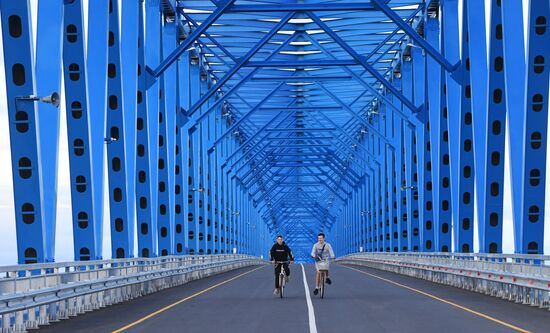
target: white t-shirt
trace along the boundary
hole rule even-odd
[[[326,242],[322,245],[318,242],[314,244],[311,252],[311,256],[315,258],[318,257],[322,260],[327,260],[330,258],[335,258],[335,255],[332,248],[330,244]]]

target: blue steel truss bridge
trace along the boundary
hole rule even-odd
[[[550,41],[550,2],[544,0],[0,0],[3,61],[0,119],[8,130],[1,139],[1,158],[11,161],[11,173],[0,195],[10,194],[10,212],[15,218],[0,217],[4,222],[15,224],[15,234],[0,229],[2,239],[16,239],[16,265],[0,267],[0,333],[19,332],[39,328],[56,332],[182,331],[275,332],[284,329],[290,332],[550,332],[550,256],[545,255],[545,225],[546,195]],[[269,249],[280,234],[297,258],[283,300],[274,298]],[[322,232],[336,252],[325,299],[317,299],[311,248]],[[73,254],[74,262],[56,262],[56,234],[71,232],[72,245],[57,243],[57,247]],[[68,178],[70,202],[59,204],[58,182]],[[70,222],[57,219],[62,209],[69,210]],[[60,137],[67,141],[67,151],[61,151]]]

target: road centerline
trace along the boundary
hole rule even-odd
[[[303,264],[300,264],[302,269],[303,275],[303,280],[305,291],[306,300],[308,309],[309,330],[310,333],[317,333],[317,330],[315,316],[313,305],[312,303],[306,276],[306,273]]]

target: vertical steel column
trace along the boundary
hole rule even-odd
[[[376,210],[375,203],[376,196],[375,195],[375,175],[370,168],[369,177],[369,205],[368,214],[369,236],[369,252],[375,252],[376,250],[375,230],[376,226],[376,221],[375,214]]]
[[[413,192],[414,192],[416,183],[413,179],[414,175],[414,156],[416,153],[414,142],[416,138],[414,125],[403,120],[403,125],[404,161],[404,179],[401,190],[405,193],[404,205],[406,206],[406,213],[403,214],[403,219],[406,223],[407,227],[405,228],[406,232],[405,237],[407,241],[407,246],[406,251],[412,251],[417,244],[418,237],[414,235],[415,223],[415,219],[413,215],[414,208]],[[404,96],[409,100],[413,100],[413,88],[412,63],[410,58],[403,58],[401,71],[402,91]],[[404,110],[408,115],[411,111]]]
[[[198,183],[198,152],[197,127],[191,127],[188,132],[189,151],[188,168],[189,171],[188,176],[188,188],[189,192],[188,199],[188,224],[189,254],[198,254],[199,250],[198,235],[198,211],[197,206],[198,198],[198,194],[197,190],[199,186]],[[192,103],[197,95],[193,92],[197,90],[194,86],[193,74],[195,74],[194,67],[198,66],[195,64],[191,64],[191,69],[190,73],[191,77],[191,83]]]
[[[360,188],[356,186],[353,196],[353,211],[354,233],[354,252],[359,252],[359,248],[361,245],[361,208],[359,204],[360,194]]]
[[[28,1],[19,1],[1,0],[0,5],[0,10],[2,18],[2,31],[3,37],[7,100],[9,121],[12,168],[18,253],[18,263],[23,264],[43,262],[47,259],[46,238],[46,227],[44,221],[43,194],[40,155],[38,119],[35,101],[19,99],[19,97],[35,95],[34,63],[30,10]]]
[[[383,216],[382,211],[383,211],[382,188],[383,180],[381,167],[378,163],[374,166],[376,189],[375,187],[376,197],[376,208],[375,213],[377,229],[376,236],[377,241],[376,245],[376,252],[383,252],[383,245],[384,241],[383,236]],[[379,145],[379,138],[377,138],[378,143],[376,148],[378,151]]]
[[[358,199],[359,224],[359,246],[363,248],[363,252],[367,248],[365,247],[366,243],[365,238],[366,233],[365,232],[365,219],[366,221],[365,214],[366,209],[365,205],[364,194],[365,192],[364,181],[359,184]]]
[[[463,244],[468,244],[467,233],[458,232],[461,230],[460,224],[463,222],[458,217],[464,215],[460,210],[463,206],[459,204],[461,201],[460,180],[462,179],[461,160],[463,145],[461,139],[461,129],[465,120],[461,110],[461,101],[462,93],[460,86],[451,77],[449,73],[444,72],[445,80],[446,102],[447,111],[444,118],[447,122],[448,130],[449,154],[443,155],[443,159],[442,163],[445,165],[450,164],[450,171],[452,211],[452,227],[454,231],[454,249],[460,250]],[[458,27],[458,0],[445,0],[441,6],[442,27],[444,38],[442,43],[444,46],[444,55],[451,63],[460,60],[460,43]]]
[[[136,202],[135,198],[136,160],[136,133],[137,105],[137,76],[138,52],[136,46],[136,42],[138,38],[139,1],[122,1],[121,13],[119,14],[121,24],[120,55],[122,61],[120,65],[120,74],[123,79],[121,82],[122,91],[121,96],[123,105],[124,115],[125,148],[126,160],[126,178],[128,182],[125,187],[128,194],[127,206],[128,204],[128,214],[130,241],[130,245],[133,253],[134,249],[136,226]]]
[[[384,147],[384,153],[385,167],[383,176],[386,177],[385,197],[386,231],[385,237],[386,243],[385,252],[391,252],[395,246],[394,233],[397,225],[396,220],[395,184],[394,173],[394,151],[392,147],[386,144]],[[395,113],[394,110],[390,110],[384,103],[380,105],[384,119],[384,134],[389,141],[393,143],[393,125]],[[386,99],[389,96],[385,95]]]
[[[473,149],[475,169],[479,171],[475,174],[475,185],[477,209],[477,224],[473,224],[474,230],[477,226],[479,238],[481,242],[481,231],[485,221],[485,209],[484,205],[485,201],[485,165],[487,156],[486,143],[487,119],[487,102],[488,80],[486,31],[485,1],[463,1],[463,16],[467,16],[463,22],[463,32],[468,34],[468,44],[469,54],[461,56],[464,59],[468,59],[467,63],[463,60],[463,71],[467,65],[470,74],[471,86],[471,94],[473,121],[473,139],[474,147]]]
[[[230,208],[230,238],[231,236],[230,243],[230,248],[231,254],[237,246],[237,225],[236,221],[237,217],[236,215],[237,209],[237,199],[238,195],[236,186],[236,182],[235,178],[227,177],[230,184],[229,188],[229,192],[231,197]]]
[[[219,213],[220,215],[220,221],[221,235],[220,239],[221,243],[221,252],[222,254],[230,252],[229,237],[230,216],[229,209],[230,199],[228,178],[225,169],[220,167],[219,174],[220,177],[219,180],[221,184]],[[229,156],[231,152],[229,148],[228,140],[226,138],[221,146],[223,158],[222,160],[224,160]],[[226,127],[222,125],[221,131],[223,132]]]
[[[420,233],[419,252],[430,252],[434,250],[433,214],[432,175],[431,148],[429,111],[429,101],[426,99],[428,93],[427,88],[427,69],[426,58],[421,50],[417,48],[413,48],[412,53],[413,62],[414,90],[414,103],[417,105],[428,105],[418,116],[417,136],[416,155],[418,159],[416,165],[421,165],[420,172],[417,171],[418,178],[416,183],[418,196],[420,203],[417,207],[419,214],[419,226]],[[428,26],[426,30],[432,28]]]
[[[168,116],[167,108],[173,109],[174,105],[170,105],[167,100],[167,96],[166,92],[168,83],[173,81],[168,81],[168,76],[174,75],[174,65],[165,71],[160,78],[159,83],[159,94],[158,131],[158,140],[157,144],[158,150],[158,159],[157,163],[158,171],[158,181],[157,185],[158,195],[157,225],[159,254],[165,256],[173,254],[173,244],[172,239],[173,235],[172,224],[172,215],[170,197],[171,189],[172,189],[169,177],[168,144],[168,140],[167,136],[168,132],[167,126]],[[174,23],[168,23],[165,17],[161,15],[160,26],[160,45],[159,52],[162,59],[164,54],[170,52],[172,45],[168,45],[168,37],[172,35],[167,33],[171,26],[174,30]]]
[[[243,232],[243,196],[242,189],[235,180],[236,203],[236,210],[237,208],[235,223],[236,245],[238,253],[245,253],[243,247],[243,240],[242,236]]]
[[[122,98],[122,84],[120,60],[120,34],[118,8],[118,0],[110,0],[109,7],[109,27],[108,74],[107,91],[108,96],[107,119],[107,132],[105,140],[107,145],[107,153],[109,164],[108,170],[110,195],[109,194],[111,229],[112,258],[119,258],[132,257],[134,239],[132,233],[131,223],[129,219],[128,204],[126,157],[124,122],[124,110]]]
[[[92,167],[91,162],[90,129],[89,124],[87,86],[87,74],[84,50],[84,34],[82,18],[83,9],[81,0],[76,0],[71,3],[65,3],[63,9],[63,29],[64,33],[63,44],[63,61],[68,140],[70,169],[74,248],[74,260],[93,260],[98,258],[95,236],[94,195]],[[113,164],[119,162],[115,160]]]
[[[456,84],[446,74],[443,68],[440,67],[441,82],[443,83],[440,100],[441,106],[441,113],[439,116],[439,153],[437,167],[439,171],[439,212],[440,212],[436,230],[437,236],[436,240],[438,244],[436,250],[442,252],[451,252],[452,237],[451,228],[452,222],[451,197],[452,199],[451,183],[450,152],[449,143],[448,106],[451,105],[452,111],[458,113],[457,102]],[[451,29],[446,28],[446,21],[456,18],[456,12],[447,19],[447,11],[440,7],[441,33],[441,46],[443,54],[449,54],[456,58],[458,53],[454,45],[448,45],[447,39],[459,38],[451,33],[446,32]]]
[[[405,174],[405,168],[403,132],[404,121],[400,116],[394,115],[393,120],[393,124],[395,153],[395,160],[394,164],[396,192],[397,196],[396,200],[397,212],[396,218],[397,218],[397,244],[398,249],[393,251],[397,252],[400,251],[406,252],[408,244],[407,235],[407,200],[404,191],[401,190],[401,186],[406,183]],[[398,89],[401,89],[401,85],[402,81],[401,77],[394,77],[392,84]],[[399,105],[401,104],[392,94],[391,96],[392,100]]]
[[[87,56],[88,96],[89,111],[90,143],[91,148],[90,153],[92,158],[94,197],[94,211],[96,248],[98,259],[102,259],[103,236],[104,192],[105,169],[104,171],[105,153],[106,112],[107,102],[106,88],[107,82],[108,48],[109,30],[109,5],[107,0],[101,1],[88,1],[88,17],[94,17],[88,20]]]
[[[411,129],[411,134],[412,138],[411,143],[411,153],[412,157],[411,162],[411,175],[412,173],[411,182],[412,189],[410,189],[411,195],[411,209],[412,215],[410,216],[411,226],[411,233],[409,236],[411,240],[411,251],[418,252],[419,250],[421,240],[419,222],[419,203],[418,161],[417,147],[418,133],[419,131],[423,131],[423,126],[418,125],[413,129]]]
[[[174,185],[173,189],[174,205],[174,236],[175,254],[181,255],[187,253],[187,245],[186,220],[184,208],[186,206],[184,193],[189,193],[186,190],[184,174],[186,160],[183,150],[187,150],[186,136],[184,135],[187,131],[181,128],[178,119],[182,120],[183,114],[183,106],[187,107],[186,101],[188,101],[188,90],[183,90],[188,88],[188,57],[183,56],[178,59],[176,69],[176,98],[175,121],[174,134],[175,138],[174,147],[174,176],[173,181]],[[176,15],[176,26],[180,25],[180,17]]]
[[[138,36],[138,60],[137,73],[138,77],[137,98],[136,143],[136,177],[135,181],[136,218],[138,234],[138,255],[142,257],[155,257],[157,254],[156,223],[156,218],[153,218],[152,210],[150,160],[149,137],[149,118],[147,109],[148,97],[146,92],[147,86],[145,72],[145,23],[143,1],[139,1]]]
[[[388,164],[389,150],[388,145],[381,141],[381,162],[380,173],[382,180],[381,194],[382,196],[382,218],[383,228],[382,232],[383,242],[383,247],[381,251],[390,252],[391,240],[390,236],[391,232],[391,218],[390,207],[391,203],[390,186],[391,182],[390,175],[388,172],[389,162]],[[379,130],[386,138],[390,138],[388,127],[390,120],[387,118],[389,113],[385,105],[381,104],[379,106],[380,113],[379,126]]]
[[[199,135],[197,126],[194,126],[188,129],[189,145],[188,176],[189,196],[188,201],[189,207],[188,217],[189,227],[188,231],[189,245],[189,254],[199,254],[199,237],[198,218],[199,212],[198,208],[199,195],[198,191],[200,187],[199,182]],[[190,102],[190,106],[200,98],[200,79],[199,62],[197,58],[191,57],[190,61],[189,78]]]
[[[481,193],[483,197],[483,216],[479,221],[479,229],[480,253],[502,253],[503,192],[504,188],[504,167],[506,123],[505,84],[502,19],[501,1],[493,1],[491,10],[489,48],[489,61],[488,94],[486,114],[484,136],[479,138],[485,142],[482,146],[485,150],[485,159],[482,165],[484,169],[480,169],[477,176],[483,180],[483,188]],[[472,71],[472,77],[474,76],[476,71]],[[474,89],[474,95],[478,92]]]
[[[207,191],[206,174],[208,171],[207,167],[208,167],[205,151],[205,147],[208,141],[207,135],[208,133],[207,120],[204,120],[197,124],[197,156],[197,168],[195,173],[198,184],[197,197],[198,197],[196,209],[198,221],[198,230],[199,254],[206,254],[208,250],[207,233],[207,223],[206,208],[207,202],[206,197]],[[208,90],[206,75],[203,71],[203,59],[199,56],[199,66],[196,80],[199,86],[200,94],[201,95]],[[208,111],[208,103],[205,103],[199,112],[201,113]]]
[[[165,118],[166,134],[165,139],[165,143],[167,150],[167,156],[166,163],[168,176],[167,187],[168,199],[169,233],[171,253],[180,255],[183,254],[183,243],[176,244],[176,235],[175,231],[176,225],[175,219],[176,209],[176,204],[180,204],[179,212],[181,213],[181,202],[175,202],[175,192],[176,176],[175,169],[177,161],[176,150],[176,123],[177,113],[181,111],[178,107],[177,89],[179,58],[173,65],[164,72],[164,78]],[[177,20],[170,12],[166,12],[164,18],[163,43],[164,54],[173,51],[178,45],[179,36]]]
[[[456,193],[459,195],[455,202],[457,215],[454,216],[454,233],[455,237],[454,246],[454,252],[473,252],[473,246],[474,186],[474,177],[475,173],[473,149],[473,128],[472,102],[471,98],[472,94],[470,75],[469,44],[469,36],[467,20],[467,15],[462,16],[464,21],[463,28],[465,33],[462,34],[462,59],[465,67],[462,73],[461,97],[460,110],[460,120],[453,117],[449,118],[451,133],[451,139],[450,143],[452,155],[451,162],[457,174],[451,174],[453,178],[458,177],[458,189]],[[447,80],[447,86],[450,90],[450,80]],[[459,123],[458,132],[455,127]],[[453,135],[458,133],[458,138]],[[452,148],[457,146],[454,152]],[[458,158],[458,170],[456,163]]]
[[[406,176],[407,178],[406,188],[408,209],[407,218],[409,226],[408,230],[409,246],[409,251],[419,252],[420,242],[419,217],[419,193],[417,140],[419,140],[419,133],[423,133],[423,126],[416,121],[414,125],[409,123],[405,126],[406,134],[406,144],[405,148],[407,156]],[[413,60],[417,68],[419,67],[422,59],[422,52],[417,48],[412,48],[410,58],[404,61],[402,70],[403,94],[410,100],[416,102],[416,105],[422,105],[424,102],[422,94],[419,90],[422,90],[423,78],[420,74],[414,72]],[[412,114],[407,109],[406,114]]]
[[[523,173],[523,143],[525,119],[525,90],[526,74],[523,15],[522,1],[506,1],[501,3],[504,56],[505,85],[508,121],[507,120],[508,135],[510,175],[511,175],[512,209],[514,225],[515,245],[516,252],[520,252],[520,246],[522,219],[522,199]]]
[[[58,161],[60,114],[54,106],[44,103],[37,103],[37,110],[39,133],[40,156],[42,169],[43,205],[46,247],[45,261],[54,261],[57,202]],[[61,53],[63,10],[63,4],[61,0],[46,2],[42,1],[38,3],[38,12],[36,42],[36,57],[35,61],[36,91],[37,96],[47,96],[60,91],[61,75]]]
[[[194,229],[192,229],[193,219],[193,207],[192,202],[193,197],[190,190],[192,186],[191,182],[192,178],[191,165],[191,151],[190,138],[188,126],[182,126],[181,122],[177,122],[177,134],[180,138],[175,140],[181,143],[181,176],[176,178],[177,183],[179,178],[181,183],[182,199],[180,202],[183,206],[183,215],[181,222],[183,225],[183,233],[182,237],[184,244],[186,254],[190,254],[191,245],[194,237]],[[191,103],[190,70],[190,52],[185,52],[180,58],[178,62],[179,71],[178,75],[179,93],[179,99],[180,107],[184,109],[188,109]],[[183,120],[183,114],[180,113],[177,117],[177,119]],[[181,108],[178,112],[182,112]]]
[[[147,112],[149,120],[148,124],[149,136],[149,162],[150,168],[151,200],[149,204],[151,208],[152,219],[154,228],[155,253],[160,255],[158,240],[158,202],[159,198],[158,187],[158,179],[159,175],[158,162],[159,152],[158,147],[159,125],[158,119],[160,100],[160,80],[155,80],[147,90],[147,98],[146,102]],[[145,0],[145,63],[147,67],[154,68],[163,60],[160,58],[161,40],[161,10],[160,3],[155,0]],[[146,80],[148,76],[144,69]]]
[[[215,178],[214,185],[215,183],[214,206],[214,220],[215,218],[214,226],[216,234],[215,239],[216,246],[215,253],[225,253],[224,235],[225,237],[223,216],[224,206],[223,183],[222,172],[222,168],[221,166],[222,162],[226,156],[224,146],[222,145],[215,148],[214,155],[215,153],[215,159],[214,163],[215,167]],[[219,114],[216,119],[215,126],[215,134],[214,139],[216,140],[222,136],[223,132],[224,117],[222,108],[220,109]]]
[[[207,149],[213,141],[215,127],[216,109],[205,118],[205,131],[203,145],[203,158],[205,162],[205,177],[204,175],[205,183],[205,202],[206,208],[205,212],[206,228],[206,245],[207,253],[210,254],[214,253],[215,245],[215,237],[216,235],[214,225],[215,223],[215,219],[213,210],[215,205],[213,199],[215,193],[215,189],[214,185],[215,177],[214,178],[215,167],[213,164],[215,161],[214,157]],[[206,79],[206,88],[209,88],[210,84],[211,84],[209,75]],[[210,108],[210,100],[205,104]]]
[[[349,219],[349,209],[347,204],[348,203],[344,204],[344,222],[346,230],[345,232],[346,238],[346,253],[350,253],[351,251],[351,246],[350,235],[351,235]]]
[[[522,201],[522,215],[520,231],[516,236],[518,240],[516,246],[516,252],[522,253],[537,254],[543,253],[544,245],[545,189],[546,180],[547,140],[549,85],[549,77],[550,73],[547,62],[550,57],[550,43],[548,25],[550,18],[549,2],[544,0],[530,0],[528,17],[527,64],[527,79],[525,109],[525,130],[523,142],[524,146]]]
[[[441,227],[440,218],[441,205],[440,196],[440,189],[441,185],[440,176],[440,141],[443,140],[440,131],[440,119],[442,116],[441,105],[442,87],[441,83],[442,75],[442,71],[440,66],[432,57],[427,57],[426,65],[427,71],[427,98],[428,112],[426,126],[429,136],[425,139],[430,142],[429,149],[427,144],[426,149],[429,155],[426,159],[426,165],[430,160],[431,166],[431,179],[425,179],[425,190],[431,189],[433,214],[431,227],[432,231],[432,243],[431,250],[424,243],[426,251],[441,251],[439,244]],[[437,17],[428,16],[426,23],[425,33],[427,41],[438,50],[440,49],[440,32],[439,21]],[[425,229],[428,229],[428,224],[426,220]]]
[[[385,252],[388,242],[386,235],[389,226],[387,200],[388,199],[387,192],[386,161],[387,163],[386,154],[386,144],[379,136],[378,138],[377,156],[380,156],[378,165],[379,183],[379,201],[380,201],[378,213],[379,213],[379,228],[380,226],[379,235],[379,252]],[[387,138],[386,132],[384,115],[382,113],[382,109],[380,105],[378,105],[378,114],[377,128],[380,133]]]

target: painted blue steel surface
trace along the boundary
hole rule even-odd
[[[142,257],[155,257],[157,254],[157,239],[156,235],[157,231],[156,220],[153,216],[152,201],[151,167],[150,162],[150,148],[149,143],[150,129],[149,125],[150,121],[147,107],[148,103],[148,95],[146,91],[147,86],[145,72],[145,40],[144,17],[145,9],[141,1],[138,8],[138,42],[137,85],[136,102],[137,106],[136,123],[136,162],[135,181],[136,221],[138,240],[138,255]]]
[[[35,66],[36,84],[36,92],[38,96],[48,96],[55,92],[59,93],[61,86],[61,57],[63,5],[62,0],[38,3],[38,13]],[[59,138],[60,114],[52,105],[41,103],[36,106],[40,131],[40,137],[39,141],[42,167],[42,176],[43,188],[52,189],[43,193],[43,204],[46,246],[46,261],[53,261],[55,257],[54,252],[57,204],[57,179],[58,159],[51,156],[58,156],[59,144]]]
[[[465,64],[462,74],[462,85],[460,88],[460,117],[458,123],[453,123],[456,119],[450,116],[450,134],[458,134],[458,140],[450,139],[450,146],[458,145],[458,156],[452,155],[451,161],[452,167],[456,171],[455,175],[451,170],[451,175],[458,179],[458,186],[455,190],[455,199],[454,203],[457,208],[458,214],[454,216],[453,220],[454,240],[454,252],[473,252],[473,246],[474,188],[474,182],[475,170],[473,152],[473,124],[471,78],[469,64]],[[461,45],[461,57],[466,60],[465,62],[469,61],[469,30],[463,29]],[[467,16],[465,16],[463,27],[468,27]],[[459,124],[457,129],[453,124]],[[448,87],[450,82],[448,79],[447,83]],[[458,169],[455,168],[458,163]]]
[[[109,39],[107,77],[107,126],[105,138],[107,149],[109,192],[109,200],[111,235],[111,254],[113,258],[133,257],[134,239],[132,231],[134,223],[130,219],[129,206],[127,168],[127,151],[126,147],[124,103],[122,97],[122,79],[120,49],[120,34],[118,1],[111,0],[109,4]]]
[[[485,158],[477,172],[484,173],[477,176],[484,187],[480,190],[483,205],[481,208],[484,215],[479,222],[480,238],[480,248],[483,252],[496,253],[502,253],[503,196],[504,186],[505,131],[503,127],[506,122],[506,105],[505,101],[506,95],[503,51],[502,30],[502,13],[499,2],[494,1],[491,11],[489,49],[489,57],[488,96],[485,100],[488,104],[487,115],[481,124],[486,126],[483,137],[479,137],[483,143],[479,148]],[[472,71],[472,78],[476,72]],[[478,89],[473,91],[477,93]]]
[[[29,1],[14,1],[2,0],[0,6],[4,52],[4,62],[6,77],[6,90],[10,135],[10,140],[17,240],[18,260],[19,264],[42,262],[53,259],[47,257],[46,226],[44,221],[43,200],[43,187],[41,171],[39,138],[40,139],[36,102],[31,100],[17,98],[35,95],[34,50],[32,39],[32,28]]]
[[[172,254],[232,252],[267,255],[266,249],[276,234],[283,234],[299,258],[305,260],[318,232],[326,232],[338,255],[359,251],[383,251],[502,252],[504,161],[509,158],[516,253],[541,253],[543,246],[548,88],[548,1],[529,0],[527,40],[523,34],[520,2],[491,0],[489,44],[485,38],[485,1],[459,0],[424,1],[420,0],[327,1],[321,0],[133,1],[100,0],[89,2],[87,48],[82,34],[84,18],[81,0],[58,2],[49,7],[39,2],[37,43],[32,39],[28,2],[0,1],[2,18],[19,258],[20,263],[54,260],[57,191],[59,112],[39,99],[60,90],[61,66],[64,74],[71,181],[75,259],[102,258],[104,191],[109,200],[110,239],[113,257],[132,257],[137,239],[137,255],[147,257]],[[104,189],[104,168],[108,168],[108,191]],[[505,147],[506,134],[509,138],[509,156]],[[477,235],[480,249],[473,247]]]
[[[531,0],[529,3],[527,39],[526,43],[527,55],[526,68],[527,80],[525,96],[524,134],[523,145],[523,158],[522,207],[521,229],[516,235],[516,251],[520,253],[542,253],[544,240],[545,193],[546,175],[547,147],[548,107],[549,71],[546,60],[550,49],[550,32],[548,28],[548,22],[550,18],[549,1]]]
[[[159,112],[155,119],[158,123],[158,134],[156,142],[158,149],[158,157],[157,162],[158,176],[157,183],[152,186],[158,194],[157,217],[157,235],[159,251],[160,256],[173,255],[173,230],[172,219],[173,213],[171,209],[171,199],[172,188],[169,175],[170,171],[168,155],[168,124],[171,115],[175,115],[173,110],[175,109],[175,100],[169,101],[167,91],[175,87],[169,85],[174,82],[168,78],[175,73],[175,65],[164,72],[161,76],[158,82],[159,86]],[[160,38],[160,54],[162,59],[166,49],[169,49],[171,45],[166,46],[169,26],[174,24],[164,22],[164,17],[160,29],[161,33]]]
[[[83,260],[94,260],[100,257],[98,253],[95,228],[97,224],[94,212],[94,185],[92,169],[89,117],[88,91],[87,86],[88,77],[85,62],[83,24],[83,14],[82,1],[77,1],[63,5],[63,65],[65,96],[65,106],[66,112],[70,170],[71,193],[74,249],[74,257],[76,261]]]
[[[106,96],[108,52],[109,6],[109,0],[88,1],[88,17],[93,17],[93,20],[88,20],[87,58],[86,61],[88,80],[88,96],[89,112],[90,140],[93,174],[94,201],[95,230],[96,250],[98,254],[98,259],[103,258],[103,243],[108,241],[103,239],[104,206],[105,172],[104,168],[105,156],[106,110],[107,100]]]

